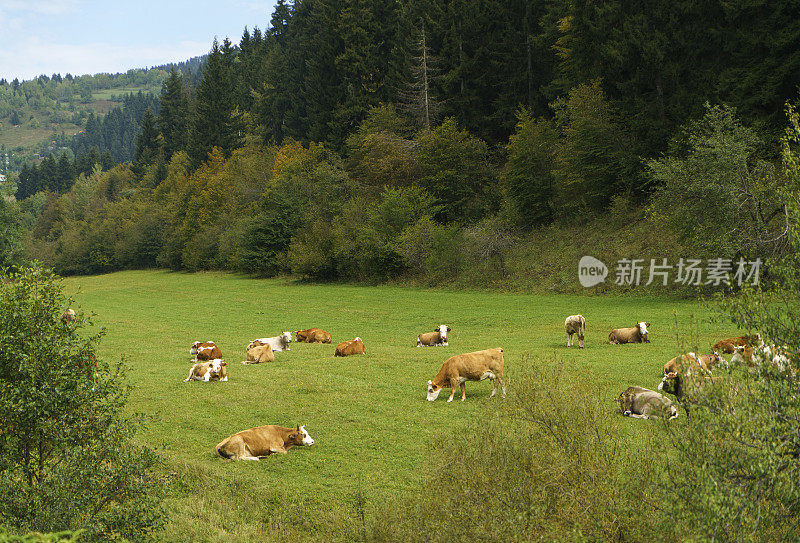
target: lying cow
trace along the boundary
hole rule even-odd
[[[741,336],[722,340],[713,345],[713,349],[715,352],[729,354],[734,354],[736,347],[754,348],[762,344],[762,340],[759,334]]]
[[[637,326],[629,328],[613,329],[609,335],[609,343],[612,344],[639,343],[649,343],[648,334],[648,328],[651,323],[643,322],[638,322]]]
[[[215,359],[208,361],[198,361],[190,368],[189,375],[183,382],[196,381],[204,381],[206,382],[214,380],[221,381],[227,381],[228,379],[226,367],[227,363],[223,360],[219,359]]]
[[[417,340],[417,347],[424,346],[448,346],[447,334],[451,329],[446,325],[440,325],[432,332],[430,332],[419,334]]]
[[[211,360],[223,357],[220,349],[213,341],[201,342],[197,342],[193,343],[190,349],[190,354],[195,356],[196,360]]]
[[[284,331],[281,335],[273,337],[255,339],[247,346],[246,350],[250,350],[253,346],[270,345],[273,352],[281,352],[290,350],[289,345],[292,341],[292,334],[288,331]]]
[[[323,330],[316,328],[311,328],[304,330],[299,330],[295,332],[296,342],[318,343],[331,343],[332,339],[331,334]]]
[[[791,361],[787,349],[781,346],[762,344],[754,348],[749,346],[737,346],[731,360],[731,364],[745,364],[751,367],[757,367],[770,366],[776,369],[780,372],[785,372],[791,368]],[[792,372],[796,373],[797,369]]]
[[[456,389],[460,385],[462,393],[462,401],[466,399],[465,386],[465,381],[481,381],[487,378],[493,380],[493,388],[490,398],[496,395],[498,379],[502,388],[503,398],[506,394],[506,389],[503,377],[503,349],[499,347],[480,351],[456,355],[447,359],[434,379],[428,381],[427,401],[435,401],[443,388],[447,387],[451,388],[451,394],[447,402],[452,402]]]
[[[573,346],[573,335],[576,334],[579,342],[579,348],[584,348],[584,340],[586,327],[585,318],[581,315],[572,315],[567,317],[564,324],[566,333],[568,336],[567,347]]]
[[[268,343],[263,345],[257,345],[248,349],[246,353],[246,359],[240,363],[244,364],[253,364],[274,362],[275,357],[272,348]]]
[[[360,337],[357,337],[353,340],[342,342],[337,345],[335,352],[334,357],[342,356],[348,356],[358,354],[366,354],[365,346]]]
[[[725,362],[716,352],[710,355],[698,355],[692,352],[690,352],[674,358],[664,364],[662,380],[658,386],[658,390],[673,394],[680,399],[684,398],[685,388],[685,379],[691,379],[696,377],[703,378],[710,376],[711,372],[715,365]]]
[[[624,416],[629,416],[634,418],[647,419],[654,417],[658,417],[662,418],[667,415],[669,421],[678,417],[678,411],[670,399],[659,393],[642,387],[634,386],[630,386],[617,398],[620,405],[620,410]]]
[[[272,425],[266,425],[242,431],[227,438],[218,444],[215,449],[218,455],[229,460],[253,460],[257,461],[273,453],[279,453],[286,454],[289,449],[295,446],[311,446],[315,443],[303,426],[299,426],[295,429]]]

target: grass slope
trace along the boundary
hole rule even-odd
[[[691,317],[700,321],[699,344],[706,351],[709,344],[735,331],[709,322],[710,313],[697,302],[659,298],[500,294],[472,291],[453,292],[403,288],[296,284],[281,280],[255,280],[222,273],[181,274],[157,271],[139,271],[66,279],[67,290],[84,310],[96,312],[96,323],[109,328],[100,350],[106,360],[126,355],[134,388],[129,408],[156,416],[140,439],[163,452],[176,475],[167,540],[249,541],[278,538],[292,532],[321,540],[358,538],[359,503],[386,503],[417,491],[431,442],[445,442],[465,419],[482,416],[490,399],[490,382],[467,383],[467,402],[446,403],[446,389],[435,403],[424,401],[425,387],[449,355],[502,345],[510,388],[524,367],[524,357],[542,357],[594,376],[601,395],[608,398],[608,416],[616,416],[614,398],[629,384],[656,388],[663,362],[676,354],[675,315],[682,335],[687,336]],[[318,445],[252,462],[225,463],[214,455],[214,445],[233,432],[261,424],[305,425]],[[331,331],[335,342],[362,336],[368,355],[333,359],[334,345],[294,344],[272,364],[242,366],[245,345],[253,338],[315,326]],[[226,383],[182,382],[190,369],[188,348],[194,340],[215,340],[228,360],[230,381]],[[606,344],[610,328],[633,325],[638,320],[650,321],[652,344],[616,346]],[[581,312],[587,319],[586,349],[565,349],[564,317]],[[415,348],[415,336],[444,322],[452,328],[449,348]],[[634,437],[647,422],[616,417],[622,436]]]

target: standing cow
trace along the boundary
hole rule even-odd
[[[585,318],[581,315],[572,315],[567,317],[564,324],[566,333],[568,337],[567,343],[567,347],[573,346],[573,335],[576,334],[579,342],[579,348],[584,348],[584,340],[586,327]]]
[[[612,344],[639,343],[649,343],[648,334],[648,328],[650,327],[650,323],[644,322],[638,322],[635,327],[615,329],[609,334],[609,343]]]
[[[443,388],[451,387],[451,395],[447,401],[452,402],[457,386],[461,387],[463,402],[466,398],[465,387],[465,381],[481,381],[488,378],[493,381],[493,389],[490,397],[495,397],[499,380],[504,398],[506,394],[506,389],[503,377],[503,370],[504,360],[502,347],[456,355],[446,360],[438,373],[433,380],[428,380],[427,401],[435,401]]]
[[[440,325],[432,332],[430,332],[419,334],[417,340],[417,347],[424,346],[449,346],[447,337],[447,333],[451,331],[450,327],[446,325]]]

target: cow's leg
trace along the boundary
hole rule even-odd
[[[451,394],[447,401],[448,403],[453,401],[454,395],[456,391],[458,384],[458,380],[456,379],[451,379],[450,382]]]
[[[570,333],[568,333],[567,347],[570,347],[572,343],[572,334]]]
[[[189,375],[184,381],[184,382],[188,382],[191,380],[193,373],[194,365],[191,369],[190,367]]]
[[[275,445],[270,447],[269,451],[272,453],[276,453],[287,454],[287,449],[282,446],[278,445]]]
[[[649,419],[648,415],[644,414],[637,414],[629,411],[623,414],[632,418],[643,419]]]
[[[466,398],[466,394],[465,390],[466,390],[465,386],[465,382],[461,382],[460,385],[462,396],[461,401],[464,401]]]
[[[492,379],[493,387],[493,389],[490,395],[490,398],[495,396],[497,391],[497,379],[496,377]]]
[[[579,348],[584,348],[584,337],[581,335],[578,336],[579,342]]]

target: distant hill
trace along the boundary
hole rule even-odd
[[[74,76],[70,74],[41,75],[34,79],[21,81],[0,79],[0,155],[4,156],[0,164],[0,173],[7,175],[19,171],[24,163],[37,160],[51,154],[72,153],[69,144],[72,136],[85,131],[87,120],[104,116],[123,105],[123,101],[131,95],[158,96],[163,82],[172,68],[181,71],[184,79],[190,87],[194,87],[201,76],[206,54],[181,62],[140,69],[131,69],[124,73]],[[9,160],[5,161],[6,153]]]

